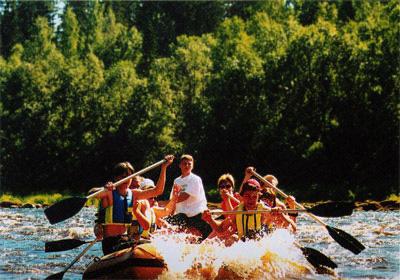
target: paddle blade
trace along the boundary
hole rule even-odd
[[[322,268],[323,267],[325,267],[333,269],[337,268],[337,264],[330,259],[330,258],[319,251],[315,249],[307,247],[303,247],[299,248],[301,249],[308,262],[312,265],[318,270]]]
[[[344,231],[327,225],[326,227],[331,237],[336,241],[344,248],[349,250],[355,254],[358,254],[365,249],[364,245],[362,245],[359,241],[349,234],[345,232]]]
[[[65,271],[60,272],[55,274],[53,274],[45,278],[47,280],[54,279],[61,280],[63,277],[65,273]]]
[[[53,224],[63,221],[73,216],[81,210],[85,204],[87,200],[87,198],[77,197],[71,197],[58,202],[57,202],[46,209],[44,211],[45,214],[50,223]]]
[[[317,216],[324,217],[337,217],[348,216],[352,214],[353,212],[354,206],[355,208],[354,203],[350,202],[326,202],[328,203],[323,203],[315,206],[307,210],[313,214]]]
[[[65,240],[61,240],[46,242],[45,245],[45,252],[54,252],[70,250],[78,247],[88,242],[84,241],[82,241],[78,239],[63,239]]]

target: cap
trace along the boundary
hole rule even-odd
[[[247,185],[258,187],[256,188],[260,189],[260,184],[257,180],[253,179],[250,179],[246,181],[245,184],[249,184]]]
[[[243,185],[241,190],[240,195],[243,195],[245,191],[259,191],[260,189],[260,185],[258,181],[254,179],[248,179]]]
[[[146,178],[141,181],[139,185],[140,189],[148,189],[154,187],[155,187],[154,181],[150,179]]]

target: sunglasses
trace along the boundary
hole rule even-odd
[[[232,185],[226,182],[223,182],[219,184],[219,188],[222,189],[227,188],[231,188],[232,186]]]

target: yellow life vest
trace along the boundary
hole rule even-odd
[[[261,213],[256,213],[258,214],[236,214],[236,224],[239,238],[241,239],[247,237],[248,237],[255,232],[257,232],[261,231],[262,227],[262,217]],[[258,203],[257,206],[257,210],[261,210],[265,209],[265,207],[262,203]],[[244,210],[244,204],[242,203],[238,205],[237,210],[242,211]]]
[[[136,213],[132,213],[132,223],[129,230],[129,234],[133,234],[137,236],[148,238],[150,235],[150,233],[154,232],[156,228],[156,216],[154,210],[155,209],[150,208],[150,227],[148,230],[144,230],[142,226],[139,223],[135,214]]]
[[[143,230],[141,236],[146,238],[150,237],[150,233],[153,233],[155,231],[156,227],[156,216],[154,210],[155,209],[150,208],[150,226],[148,230]]]

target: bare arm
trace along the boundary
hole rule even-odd
[[[283,218],[288,224],[289,225],[292,227],[292,231],[295,232],[296,232],[297,228],[296,223],[286,214],[282,213],[282,216]]]
[[[233,208],[232,202],[233,200],[236,204],[236,205],[240,204],[240,201],[226,190],[225,189],[221,191],[221,195],[226,204],[227,207],[227,211],[229,211],[233,210],[234,206]]]
[[[107,182],[105,186],[103,187],[107,189],[107,191],[101,192],[95,196],[93,197],[97,199],[102,199],[109,196],[108,195],[112,192],[114,186],[112,182]],[[98,191],[103,188],[93,188],[88,192],[94,192]]]
[[[173,187],[172,197],[165,207],[153,207],[157,219],[159,219],[172,214],[175,209],[178,198],[179,193],[181,189],[181,187],[180,186],[175,184]]]
[[[296,224],[287,214],[283,213],[281,213],[281,215],[286,222],[289,227],[289,224],[292,228],[293,232],[296,232],[297,228]],[[286,205],[280,200],[277,197],[276,200],[277,207],[283,209],[287,209]]]
[[[99,193],[99,194],[94,197],[97,199],[99,199],[102,207],[105,208],[109,207],[113,202],[112,195],[112,191],[109,190],[109,191]]]
[[[137,220],[144,230],[148,230],[150,228],[151,224],[150,220],[148,219],[144,213],[146,212],[146,210],[150,208],[147,201],[136,201],[134,206],[133,207],[133,212],[135,215],[137,219]]]
[[[277,198],[276,199],[276,206],[282,209],[286,209],[287,208],[285,204],[280,200]]]
[[[230,226],[228,225],[234,225],[234,218],[230,217],[225,218],[223,221],[219,222],[218,222],[214,219],[212,217],[210,210],[208,210],[208,209],[204,211],[202,215],[202,219],[208,223],[215,232],[219,233],[223,233],[225,229],[226,229]]]
[[[250,166],[251,167],[247,167],[245,171],[245,177],[244,177],[239,189],[239,193],[241,193],[243,185],[244,185],[244,183],[252,177],[252,172],[255,171],[255,168]]]
[[[187,200],[190,196],[189,194],[185,192],[181,192],[178,197],[177,202],[177,203]]]
[[[167,204],[165,207],[153,207],[153,209],[157,219],[160,219],[166,216],[168,216],[172,214],[175,208],[176,203],[177,199],[171,199]]]
[[[158,196],[162,194],[164,190],[166,178],[166,170],[168,166],[172,163],[174,158],[172,155],[169,155],[164,158],[168,161],[162,164],[161,169],[160,175],[155,188],[146,190],[136,189],[132,190],[133,194],[134,192],[135,199],[145,199]]]

